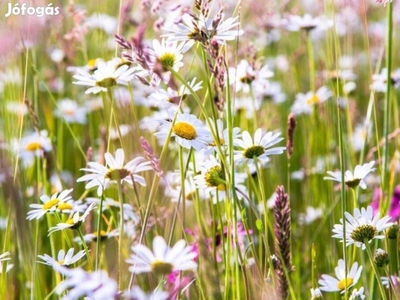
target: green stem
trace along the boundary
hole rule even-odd
[[[122,259],[123,255],[122,254],[123,246],[124,224],[124,211],[123,202],[124,204],[123,197],[121,180],[117,179],[118,191],[118,195],[120,207],[120,223],[119,234],[118,253],[119,279],[118,283],[119,285],[119,289],[122,290],[122,279],[123,275],[122,268]]]
[[[386,67],[387,71],[386,86],[385,102],[384,111],[384,131],[383,133],[385,142],[383,148],[382,184],[383,194],[389,195],[388,172],[388,160],[389,150],[388,152],[389,144],[389,122],[390,102],[391,80],[392,51],[392,39],[393,31],[392,27],[393,19],[392,21],[393,10],[393,6],[392,1],[389,1],[387,9],[387,35],[386,58]]]
[[[100,254],[101,238],[102,217],[102,212],[104,197],[104,190],[103,190],[100,201],[99,211],[98,215],[97,230],[97,242],[96,247],[95,266],[95,270],[97,271],[99,267]]]
[[[84,237],[80,228],[76,228],[78,229],[76,230],[82,243],[82,245],[84,248],[87,258],[89,267],[89,271],[93,269],[93,266],[90,255],[89,254],[89,250],[87,245],[84,239]]]
[[[371,251],[370,246],[368,242],[368,239],[364,239],[364,243],[366,247],[366,249],[369,259],[374,271],[375,276],[377,280],[381,295],[382,296],[382,300],[386,300],[387,299],[385,290],[382,283],[380,278],[380,274],[378,269],[374,261]]]
[[[311,36],[309,32],[307,32],[307,45],[309,58],[309,62],[310,82],[310,89],[314,94],[316,90],[315,83],[315,65],[314,58],[315,60]]]

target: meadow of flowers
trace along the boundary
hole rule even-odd
[[[131,299],[267,299],[400,299],[399,249],[400,183],[400,119],[399,110],[400,66],[399,49],[400,3],[395,0],[327,0],[243,1],[186,0],[2,1],[0,5],[0,253],[0,299]]]

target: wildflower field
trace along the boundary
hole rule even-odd
[[[399,112],[400,62],[399,51],[400,3],[396,0],[242,0],[92,0],[49,0],[0,1],[0,299],[101,299],[156,300],[179,299],[298,299],[400,299],[399,231],[400,201],[400,117]]]

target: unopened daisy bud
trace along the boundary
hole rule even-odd
[[[393,225],[388,229],[387,233],[387,237],[390,239],[397,239],[398,234],[399,230],[399,227],[397,223]]]
[[[383,267],[389,264],[389,254],[385,251],[379,248],[379,250],[378,248],[374,257],[374,263],[379,267]]]
[[[314,289],[312,288],[310,289],[311,295],[311,300],[323,299],[323,297],[322,293],[319,288]]]

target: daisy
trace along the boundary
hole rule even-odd
[[[167,109],[171,107],[171,105],[177,105],[182,100],[186,98],[186,96],[191,94],[192,89],[194,93],[202,88],[202,81],[196,83],[196,76],[191,82],[187,82],[187,86],[185,85],[180,86],[178,91],[172,89],[168,86],[167,90],[160,88],[155,92],[151,94],[147,100],[148,103],[150,99],[154,100],[154,106],[155,106]]]
[[[168,71],[169,67],[178,73],[180,67],[184,65],[182,61],[183,56],[182,54],[186,52],[191,47],[194,42],[192,41],[187,43],[183,42],[179,43],[175,41],[167,41],[166,39],[162,39],[161,42],[155,39],[153,41],[153,47],[155,60],[160,63],[164,71]]]
[[[72,189],[68,189],[70,190],[65,190],[60,193],[56,193],[54,194],[50,197],[46,195],[42,195],[40,198],[43,204],[31,204],[29,205],[33,209],[28,212],[27,216],[27,220],[40,219],[48,212],[52,212],[56,211],[57,207],[60,205],[73,198],[72,197],[68,195],[74,190]]]
[[[225,148],[228,145],[229,133],[227,128],[224,129],[224,125],[222,120],[221,119],[217,119],[215,123],[210,117],[209,121],[210,120],[209,124],[211,125],[212,131],[217,133],[219,135],[217,135],[219,140],[218,144],[215,140],[209,144],[209,148],[206,152],[205,154],[210,154],[215,151],[216,153],[217,151],[217,144],[221,146]],[[239,138],[240,132],[242,130],[238,127],[233,127],[232,132],[233,140]]]
[[[77,68],[77,73],[73,77],[78,80],[72,83],[85,86],[90,86],[89,90],[86,90],[85,94],[93,93],[96,94],[100,92],[106,92],[108,88],[110,88],[119,84],[123,85],[127,85],[130,80],[134,77],[135,68],[129,68],[129,66],[125,64],[120,65],[121,61],[112,60],[107,62],[99,61],[97,68],[92,75],[85,71]]]
[[[87,18],[85,24],[88,28],[93,29],[97,28],[102,30],[106,32],[107,34],[112,35],[116,33],[117,33],[118,21],[115,17],[106,14],[100,13],[96,13],[91,15],[91,16]]]
[[[89,173],[77,179],[77,182],[88,181],[85,187],[87,189],[94,187],[98,187],[97,192],[99,196],[102,194],[103,190],[107,188],[109,184],[120,180],[121,184],[125,181],[131,185],[136,182],[143,186],[147,186],[145,180],[142,176],[135,174],[140,172],[152,169],[150,162],[146,161],[143,157],[137,157],[124,165],[125,155],[123,149],[116,149],[115,158],[108,152],[104,155],[106,163],[106,167],[96,162],[89,162],[88,164],[89,168],[82,168],[81,170]]]
[[[115,280],[111,279],[105,271],[100,270],[90,273],[80,268],[73,269],[63,268],[62,273],[66,278],[55,288],[58,295],[64,294],[61,300],[70,300],[81,299],[84,297],[88,297],[88,299],[96,299],[100,300],[117,299],[118,287]]]
[[[353,173],[349,170],[345,171],[344,178],[345,183],[348,187],[353,188],[360,186],[362,189],[366,189],[367,186],[365,180],[364,180],[367,175],[375,170],[375,168],[373,168],[375,161],[371,161],[371,162],[361,165],[363,166],[357,165],[355,168]],[[343,181],[342,180],[342,175],[340,171],[333,172],[331,171],[327,171],[327,172],[331,177],[328,176],[324,177],[324,180],[331,180],[339,182]]]
[[[361,289],[355,289],[353,290],[351,295],[350,296],[350,300],[364,300],[366,296],[364,294],[364,287],[359,288]]]
[[[180,174],[175,172],[170,175],[166,176],[167,180],[167,184],[166,188],[164,192],[167,197],[171,198],[171,202],[176,202],[182,201],[182,190]],[[186,205],[190,205],[195,198],[196,200],[196,190],[197,192],[196,186],[194,180],[192,176],[188,176],[184,182],[184,191],[185,193],[184,198],[186,201]],[[204,191],[200,190],[199,195],[201,199],[205,198]]]
[[[368,206],[367,209],[361,207],[361,211],[357,208],[354,209],[354,217],[347,212],[345,212],[346,222],[346,227],[345,238],[343,235],[343,219],[339,220],[342,224],[335,224],[333,231],[334,235],[332,237],[341,239],[342,241],[346,238],[346,247],[354,243],[357,247],[361,247],[363,251],[366,247],[364,243],[365,243],[366,239],[369,243],[374,239],[383,239],[386,235],[378,235],[378,233],[392,226],[393,222],[389,222],[391,216],[386,216],[381,219],[380,220],[378,212],[374,217],[372,206]]]
[[[316,208],[309,206],[308,206],[305,213],[299,213],[298,220],[301,225],[305,224],[309,224],[322,217],[323,213],[323,212],[322,208]]]
[[[326,101],[333,95],[331,91],[325,86],[320,87],[315,93],[311,91],[305,94],[300,93],[296,95],[296,99],[291,108],[292,112],[297,115],[302,114],[311,114],[311,111],[312,113],[314,107]]]
[[[33,163],[35,158],[41,158],[45,155],[43,154],[49,152],[53,149],[51,141],[46,130],[39,131],[39,133],[35,132],[22,137],[20,141],[14,140],[13,145],[14,150],[22,161],[23,165],[29,167]]]
[[[124,216],[124,220],[127,221],[132,220],[136,222],[139,222],[139,218],[137,214],[135,213],[131,204],[127,203],[123,203]],[[102,209],[103,212],[115,209],[119,210],[120,208],[120,202],[108,197],[107,197],[103,200]],[[85,200],[89,203],[94,203],[100,206],[100,199],[90,197]]]
[[[246,60],[241,60],[236,68],[229,68],[229,73],[230,85],[234,85],[236,92],[242,91],[247,94],[250,92],[250,88],[258,81],[266,80],[274,75],[274,74],[269,68],[267,64],[259,70],[255,70],[251,64]]]
[[[69,219],[64,223],[58,223],[56,226],[52,227],[48,230],[49,234],[49,235],[56,231],[63,230],[69,228],[74,229],[78,229],[92,210],[94,209],[96,204],[92,203],[86,210],[82,216],[79,215],[79,212],[76,212],[71,219]]]
[[[203,163],[199,168],[201,174],[194,176],[194,179],[197,189],[203,191],[206,196],[211,194],[214,203],[227,199],[230,195],[226,189],[227,181],[226,181],[224,172],[221,166],[221,163],[217,161],[215,157],[210,156],[210,158]],[[246,178],[246,174],[235,174],[235,188],[241,192],[237,193],[238,199],[243,199],[247,192],[246,188],[243,184]]]
[[[198,255],[190,250],[193,248],[190,246],[186,246],[185,240],[179,240],[171,249],[166,243],[163,237],[157,235],[153,240],[153,252],[143,245],[139,244],[132,247],[133,254],[131,256],[127,261],[132,266],[128,269],[133,273],[139,274],[146,272],[153,272],[157,274],[167,275],[174,271],[194,270],[197,268],[197,264],[193,259]]]
[[[154,291],[149,294],[145,293],[140,287],[136,286],[135,285],[132,289],[123,293],[124,298],[122,299],[129,300],[164,300],[171,299],[171,298],[168,292],[157,290]]]
[[[81,200],[76,201],[72,199],[70,199],[58,204],[56,207],[56,212],[67,214],[75,213],[76,212],[83,213],[86,209],[88,205]]]
[[[316,289],[311,288],[310,290],[311,294],[311,300],[323,299],[323,296],[319,288],[314,288]]]
[[[85,256],[85,250],[82,250],[78,252],[74,255],[74,248],[70,248],[66,254],[64,249],[59,251],[57,256],[57,260],[46,254],[42,255],[38,255],[38,257],[43,261],[37,261],[40,263],[53,267],[56,271],[60,270],[60,266],[70,267],[72,265],[78,261],[83,257]]]
[[[194,148],[195,150],[199,150],[207,147],[207,146],[211,141],[211,134],[207,128],[205,128],[203,124],[195,115],[187,113],[178,113],[175,122],[160,120],[161,124],[158,132],[154,134],[157,137],[163,138],[167,137],[172,127],[172,131],[171,136],[175,137],[175,140],[178,144],[187,149]]]
[[[57,103],[57,109],[53,112],[56,117],[62,118],[68,123],[73,123],[84,124],[86,123],[86,119],[87,109],[84,107],[79,107],[78,103],[77,102],[67,98],[62,100]]]
[[[240,138],[234,140],[234,145],[243,149],[241,150],[235,150],[234,155],[234,159],[237,164],[240,164],[247,160],[247,166],[253,166],[255,159],[260,162],[264,165],[270,160],[268,156],[273,155],[281,154],[287,147],[278,147],[270,148],[271,146],[276,144],[283,140],[280,132],[275,133],[269,132],[263,135],[261,128],[256,130],[254,137],[254,141],[248,131],[243,131],[241,140]]]
[[[100,240],[101,242],[111,238],[114,237],[119,236],[119,232],[116,230],[112,230],[114,231],[107,232],[103,230],[100,230]],[[90,233],[83,235],[83,240],[84,240],[86,244],[88,244],[92,242],[97,242],[99,236],[98,232],[92,232],[94,233]],[[75,242],[82,244],[82,241],[80,237],[77,237],[72,240]]]
[[[397,275],[393,275],[389,277],[381,277],[382,284],[389,290],[391,285],[396,288],[397,287],[400,285],[400,277],[396,276]]]
[[[322,291],[331,292],[341,291],[342,295],[346,289],[348,289],[353,286],[357,284],[357,283],[360,278],[363,266],[358,267],[358,263],[354,262],[349,272],[346,277],[346,272],[345,261],[339,258],[338,265],[335,269],[336,278],[329,275],[324,274],[318,282],[321,285],[319,289]]]
[[[27,105],[23,102],[12,101],[6,103],[6,107],[8,112],[17,115],[18,117],[22,117],[26,115],[29,111]]]
[[[215,19],[207,18],[201,14],[198,18],[185,13],[182,17],[182,22],[174,25],[171,28],[162,28],[170,33],[162,35],[162,37],[168,37],[169,40],[174,41],[187,41],[191,40],[198,41],[205,45],[209,43],[213,40],[220,44],[225,44],[226,41],[233,40],[239,35],[244,34],[242,30],[237,29],[240,24],[238,21],[238,17],[230,17],[223,21],[224,14],[218,14]]]
[[[313,18],[310,14],[305,14],[304,16],[292,15],[290,15],[286,21],[285,28],[290,31],[296,31],[305,30],[307,31],[312,30],[319,26],[322,22],[321,18],[317,17]]]
[[[9,258],[10,252],[6,252],[0,255],[0,274],[2,273],[3,267],[2,263],[6,261],[11,260],[10,256]],[[13,266],[13,264],[7,264],[7,266],[5,272],[7,273]]]

